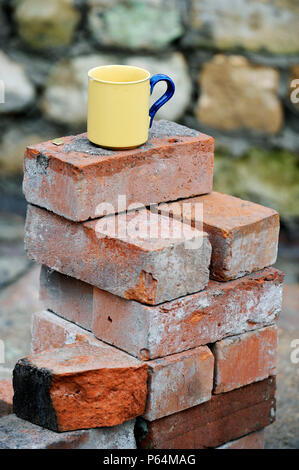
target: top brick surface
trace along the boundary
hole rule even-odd
[[[212,191],[214,139],[202,133],[168,121],[156,121],[150,131],[148,143],[140,147],[132,150],[113,151],[96,146],[88,141],[86,134],[64,137],[62,145],[55,145],[51,140],[27,148],[25,154],[23,191],[28,202],[50,210],[57,214],[74,221],[83,221],[99,217],[104,214],[123,212],[131,204],[141,207],[147,205],[205,194]],[[123,196],[123,203],[119,203],[119,195]]]

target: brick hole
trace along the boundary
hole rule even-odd
[[[107,318],[110,323],[112,323],[113,320],[112,319],[109,315]]]
[[[140,350],[139,355],[141,360],[149,360],[150,356],[149,350],[145,348]]]

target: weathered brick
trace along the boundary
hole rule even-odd
[[[131,420],[114,427],[108,428],[93,429],[58,433],[41,427],[19,418],[12,414],[0,419],[0,449],[136,449],[136,444],[134,434],[134,426],[135,420]]]
[[[277,255],[279,228],[279,216],[276,211],[260,205],[228,195],[216,192],[198,197],[167,204],[161,204],[154,209],[160,213],[166,215],[171,213],[175,219],[180,220],[208,233],[212,248],[212,252],[210,272],[210,277],[221,281],[234,279],[269,266],[275,263]],[[202,210],[196,210],[197,205],[202,205]]]
[[[207,235],[185,224],[144,210],[114,216],[109,216],[93,221],[81,223],[72,222],[38,207],[28,205],[25,244],[28,256],[39,263],[108,291],[118,296],[153,305],[204,289],[208,283],[211,249]],[[163,233],[163,238],[159,236],[159,231]]]
[[[226,443],[221,446],[217,447],[217,449],[264,449],[264,430],[262,430],[247,435],[247,436],[242,437],[239,439],[231,441]]]
[[[142,305],[137,302],[125,300],[98,289],[94,289],[93,331],[98,338],[143,359],[152,359],[175,353],[199,346],[218,341],[226,337],[261,328],[274,323],[281,309],[283,274],[274,268],[267,268],[260,271],[235,280],[226,282],[210,281],[208,286],[204,291],[153,307]]]
[[[51,141],[28,147],[25,154],[24,169],[25,173],[23,188],[27,201],[75,221],[83,221],[103,215],[100,205],[105,204],[107,213],[115,213],[126,210],[131,204],[139,204],[139,207],[161,202],[208,193],[212,190],[214,139],[202,133],[168,121],[155,121],[148,142],[141,147],[131,150],[113,151],[97,147],[88,141],[86,134],[64,137],[62,145],[57,146]],[[118,195],[126,196],[124,207],[118,208]]]
[[[175,353],[182,351],[181,347],[187,349],[221,340],[222,338],[258,328],[274,322],[280,310],[281,302],[281,285],[283,278],[283,274],[273,268],[268,268],[262,271],[235,281],[230,281],[224,284],[219,282],[210,281],[207,289],[200,293],[155,307],[148,307],[133,301],[128,301],[98,289],[94,288],[93,316],[94,314],[93,331],[98,337],[144,360]],[[68,318],[68,298],[62,295],[57,309],[59,314]],[[75,281],[78,296],[88,288],[84,282]],[[59,274],[59,283],[71,282],[72,278]],[[239,301],[242,301],[242,310],[244,318],[239,314]],[[50,276],[50,282],[56,283],[56,276]],[[44,284],[42,290],[50,289],[49,284]],[[43,341],[47,342],[49,336],[47,332]],[[258,306],[257,312],[252,308],[254,305]],[[45,298],[49,297],[49,293],[45,292]],[[46,272],[49,268],[43,267]]]
[[[149,369],[148,396],[147,405],[144,417],[151,421],[197,405],[210,399],[213,385],[213,375],[214,363],[213,356],[206,345],[185,352],[168,356],[164,358],[148,362]]]
[[[213,447],[217,447],[226,442],[237,439],[242,436],[262,429],[274,421],[275,417],[275,380],[273,376],[262,381],[219,395],[215,395],[207,402],[172,415],[150,422],[141,418],[137,419],[135,432],[138,447],[154,449],[197,449]]]
[[[10,414],[12,411],[13,392],[12,381],[11,379],[7,379],[3,380],[0,380],[0,417]]]
[[[107,345],[96,346],[82,342],[82,343],[69,344],[64,347],[29,356],[18,361],[13,371],[13,384],[14,388],[13,409],[15,414],[21,418],[54,431],[66,431],[118,425],[137,416],[142,415],[145,409],[147,389],[147,369],[146,365],[122,352]]]
[[[74,324],[61,318],[49,311],[45,310],[33,314],[32,318],[31,335],[32,338],[31,343],[31,349],[33,354],[37,354],[44,351],[48,351],[63,347],[68,344],[73,344],[77,342],[82,343],[87,343],[95,346],[99,345],[100,348],[105,347],[105,343],[96,339],[94,335]]]
[[[148,387],[147,402],[144,416],[150,420],[156,419],[201,403],[210,399],[213,386],[214,358],[208,347],[203,346],[181,353],[168,356],[162,359],[147,362],[148,370]],[[40,352],[44,350],[51,350],[71,343],[82,342],[101,347],[103,343],[90,333],[48,311],[43,311],[34,314],[32,324],[32,346],[33,352]]]
[[[91,331],[92,325],[93,299],[93,288],[90,284],[84,283],[76,279],[63,275],[56,271],[49,269],[45,266],[41,266],[40,285],[40,299],[44,306],[46,308],[79,325]]]
[[[276,326],[270,326],[258,330],[226,338],[212,345],[212,350],[215,360],[214,393],[223,393],[266,378],[276,373],[278,339]]]

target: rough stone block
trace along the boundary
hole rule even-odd
[[[186,7],[184,3],[179,0],[148,0],[140,2],[130,0],[125,2],[113,1],[115,2],[106,2],[94,0],[88,0],[89,9],[87,18],[88,22],[89,33],[98,44],[100,49],[104,47],[137,51],[139,49],[148,51],[167,50],[173,41],[179,38],[184,32],[182,17]],[[168,70],[165,66],[163,70]]]
[[[152,55],[131,55],[126,57],[124,63],[127,65],[132,65],[147,69],[151,75],[154,75],[161,72],[162,69],[167,70],[167,74],[172,78],[176,86],[175,95],[167,102],[167,106],[162,106],[157,113],[155,119],[163,119],[177,122],[182,118],[189,107],[193,92],[193,85],[188,64],[184,56],[181,52],[177,51],[173,53],[168,52],[167,54],[162,56]],[[153,102],[161,96],[161,90],[155,89],[152,91],[151,99]],[[165,8],[165,0],[162,0],[164,10]],[[159,29],[161,25],[159,21]]]
[[[86,134],[64,137],[62,145],[57,146],[51,141],[28,147],[25,154],[24,168],[25,172],[23,190],[28,202],[47,209],[74,221],[83,221],[96,218],[102,215],[124,211],[132,204],[140,207],[161,202],[208,193],[212,190],[214,138],[169,121],[154,121],[147,144],[132,150],[113,151],[98,147],[88,141]],[[119,195],[126,199],[120,206]]]
[[[93,288],[90,284],[84,283],[78,280],[62,274],[56,271],[49,269],[45,266],[42,266],[40,278],[40,299],[44,306],[46,308],[79,325],[88,330],[91,330],[92,326],[93,298]]]
[[[136,444],[134,436],[134,428],[135,420],[131,420],[114,427],[57,433],[31,423],[12,414],[0,419],[0,449],[136,449]]]
[[[172,214],[173,217],[208,233],[212,248],[212,252],[210,272],[210,277],[217,280],[223,281],[237,278],[271,265],[276,262],[279,230],[279,216],[276,211],[260,205],[228,195],[216,192],[212,192],[211,194],[167,204],[160,204],[154,209],[163,215]],[[201,210],[195,209],[201,206]]]
[[[67,0],[52,0],[49,3],[36,0],[20,0],[15,4],[14,15],[14,19],[19,35],[24,42],[31,48],[39,50],[46,50],[54,48],[58,48],[67,46],[71,44],[78,24],[80,21],[80,11],[74,7],[74,2]]]
[[[0,417],[7,415],[11,413],[12,413],[13,390],[11,379],[6,379],[4,380],[0,380]]]
[[[207,287],[204,291],[153,307],[142,305],[138,302],[125,300],[98,289],[94,290],[93,332],[100,339],[143,359],[153,359],[221,340],[226,337],[261,328],[274,323],[281,311],[283,273],[273,268],[267,268],[263,270],[232,281],[224,282],[210,281]]]
[[[1,87],[0,92],[0,117],[6,114],[19,113],[23,112],[31,106],[32,106],[36,97],[35,89],[26,72],[22,65],[12,59],[1,50],[0,53]],[[11,146],[15,144],[15,142],[11,142]],[[3,138],[3,130],[2,135],[1,142]],[[3,86],[5,87],[3,91]]]
[[[147,389],[147,366],[139,361],[118,350],[107,345],[96,346],[85,343],[75,343],[56,349],[29,356],[18,361],[13,371],[13,384],[14,388],[13,409],[15,414],[21,418],[55,431],[68,431],[110,426],[115,426],[142,414],[145,409]]]
[[[43,209],[29,205],[27,214],[25,244],[28,256],[39,263],[108,291],[118,296],[153,305],[204,289],[208,283],[211,248],[206,234],[178,221],[144,210],[123,214],[104,217],[100,219],[82,223],[71,222]]]
[[[232,441],[226,443],[221,446],[217,447],[217,449],[264,449],[264,430],[260,430],[262,431],[255,432],[236,440]]]
[[[217,54],[209,61],[205,62],[198,77],[200,96],[195,111],[196,115],[202,126],[229,132],[255,131],[261,134],[277,134],[283,126],[284,118],[283,106],[279,97],[279,90],[280,74],[276,68],[259,65],[251,62],[241,55],[231,55]],[[257,168],[251,168],[251,172],[255,172]],[[219,74],[221,74],[221,81],[219,84]],[[261,108],[264,112],[256,112]],[[238,95],[238,99],[231,98]],[[229,89],[229,94],[225,91]]]
[[[276,374],[278,338],[276,326],[270,326],[265,328],[235,336],[228,337],[216,343],[211,346],[215,359],[214,393],[223,393],[266,378]]]
[[[137,442],[137,447],[153,449],[198,449],[216,447],[245,435],[262,429],[273,422],[275,418],[275,380],[273,376],[262,381],[219,395],[214,395],[210,401],[152,422],[137,418],[135,433]]]
[[[299,9],[297,1],[281,0],[266,1],[262,0],[239,0],[234,2],[219,0],[209,1],[211,0],[191,0],[190,7],[190,15],[192,42],[193,47],[195,42],[198,48],[203,47],[230,51],[235,49],[276,54],[298,54],[299,33],[298,24]],[[254,114],[258,114],[259,108],[257,108]],[[260,80],[266,85],[267,80]],[[251,82],[251,89],[256,82]],[[226,94],[230,96],[237,96],[229,93]],[[224,77],[221,75],[221,83]],[[252,95],[249,89],[248,94]],[[194,38],[194,33],[198,35]]]

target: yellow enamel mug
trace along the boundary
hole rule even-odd
[[[150,73],[146,70],[135,66],[117,65],[108,65],[91,69],[88,73],[88,112],[87,127],[88,139],[93,143],[102,147],[117,149],[133,148],[144,144],[148,139],[148,130],[158,109],[173,96],[175,89],[174,83],[167,75],[159,74],[150,77]],[[158,81],[166,81],[168,90],[150,107],[150,96],[155,85]]]

